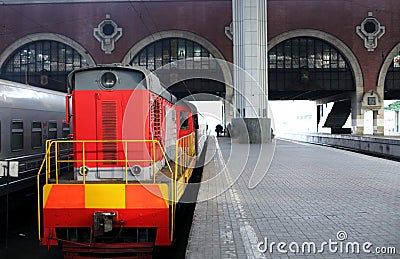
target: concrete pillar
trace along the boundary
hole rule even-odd
[[[352,134],[361,135],[365,134],[364,133],[364,111],[361,109],[362,105],[363,92],[361,91],[356,91],[353,95],[351,100],[351,104],[352,112],[351,110],[352,122]]]
[[[270,121],[267,117],[267,113],[268,90],[267,86],[268,80],[267,63],[267,5],[266,0],[232,0],[233,18],[233,38],[234,60],[234,79],[235,95],[234,104],[236,112],[233,121],[233,127],[242,123],[238,121],[243,121],[246,126],[245,128],[238,126],[237,134],[241,134],[247,130],[250,143],[266,142],[270,141]],[[254,128],[255,122],[258,118],[258,127]],[[258,137],[254,137],[258,134],[262,134]],[[264,130],[269,132],[260,132]]]
[[[382,107],[378,110],[374,110],[373,113],[373,135],[384,135],[384,109],[382,104]]]
[[[232,103],[229,102],[229,101],[225,99],[223,100],[224,110],[225,124],[227,125],[232,122],[232,118],[234,117],[233,113],[234,111]]]

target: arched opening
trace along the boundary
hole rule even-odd
[[[363,131],[363,119],[360,102],[363,95],[363,79],[360,66],[353,52],[341,41],[332,35],[321,31],[309,29],[299,29],[283,33],[269,40],[269,100],[311,100],[315,108],[302,114],[296,114],[296,118],[311,118],[312,125],[306,125],[312,132],[319,131],[337,133],[358,133]],[[276,114],[280,108],[274,108],[274,102],[270,102],[272,108]],[[283,121],[282,125],[287,125],[287,121]],[[282,107],[278,103],[276,107]],[[277,124],[279,118],[275,118]]]
[[[41,40],[28,43],[15,50],[9,57],[3,65],[1,69],[1,78],[4,79],[28,84],[54,90],[67,92],[67,76],[72,70],[83,67],[88,65],[85,59],[75,50],[71,47],[61,42],[46,40]]]
[[[205,116],[218,124],[224,125],[226,121],[230,121],[229,113],[232,108],[231,102],[233,95],[232,87],[226,87],[231,84],[231,79],[230,70],[225,62],[223,62],[224,58],[217,48],[205,39],[189,32],[181,31],[167,31],[156,34],[144,39],[135,45],[128,53],[122,62],[134,65],[142,66],[156,73],[165,87],[179,99],[184,99],[191,102],[200,107],[206,107],[211,108],[214,112],[205,111]],[[227,105],[229,110],[224,110]],[[222,111],[219,107],[223,106]]]
[[[382,85],[381,82],[384,77],[384,135],[400,135],[400,44],[398,44],[388,55],[382,67],[381,72],[379,78],[378,88]]]
[[[391,61],[386,74],[384,86],[385,95],[385,99],[388,100],[395,100],[400,99],[400,49],[392,59],[391,57]]]
[[[167,89],[180,99],[190,95],[194,95],[205,92],[216,96],[225,97],[225,83],[201,78],[205,75],[209,75],[210,79],[223,74],[220,67],[215,60],[215,57],[205,47],[194,41],[182,38],[171,37],[158,40],[149,44],[133,57],[131,64],[145,67],[151,71],[154,71],[161,78],[163,82],[173,82]],[[179,81],[180,77],[184,74],[198,75],[198,78]],[[178,83],[173,83],[177,79]]]
[[[59,91],[67,91],[67,75],[74,69],[82,67],[95,65],[94,60],[80,44],[69,38],[62,35],[51,33],[38,33],[28,35],[16,41],[8,47],[0,56],[0,78],[30,84],[36,86]]]
[[[343,54],[331,44],[321,39],[310,37],[294,37],[281,42],[268,51],[269,58],[268,62],[269,66],[269,99],[274,100],[316,100],[339,94],[348,93],[350,99],[351,93],[355,91],[355,84],[353,78],[353,73],[351,67]]]

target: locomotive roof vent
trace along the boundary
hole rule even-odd
[[[100,83],[102,87],[109,89],[114,87],[117,81],[117,78],[115,74],[111,72],[106,72],[102,74],[100,78]]]

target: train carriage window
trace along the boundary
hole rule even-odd
[[[189,113],[186,111],[180,111],[180,129],[183,130],[187,130],[189,129],[189,125],[188,121],[189,117]]]
[[[12,120],[11,125],[11,151],[21,151],[23,148],[23,124],[22,120]]]
[[[49,122],[48,125],[48,139],[57,139],[57,122]]]
[[[68,124],[64,123],[63,122],[62,131],[62,138],[67,138],[70,133],[70,129]]]
[[[41,122],[39,121],[34,121],[33,123],[32,121],[32,126],[31,141],[31,145],[33,149],[42,147],[42,129]]]

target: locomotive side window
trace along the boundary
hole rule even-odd
[[[11,127],[11,151],[21,151],[23,148],[23,124],[22,120],[12,120]]]
[[[189,113],[186,111],[180,111],[180,129],[183,130],[188,130],[189,128],[188,120],[189,118]]]
[[[48,139],[57,139],[57,122],[49,122],[48,125]]]
[[[31,145],[33,149],[42,147],[42,129],[41,122],[39,121],[33,121],[32,124],[31,142]]]

